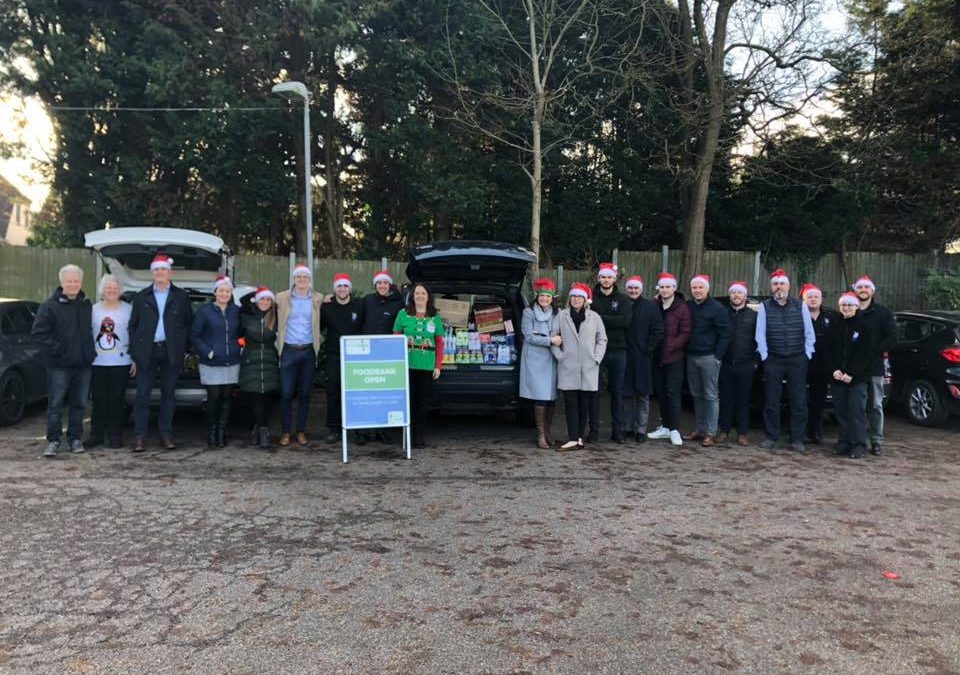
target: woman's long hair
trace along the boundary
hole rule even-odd
[[[405,309],[408,315],[412,316],[416,316],[416,307],[414,299],[414,293],[418,287],[423,288],[427,293],[426,316],[431,317],[435,316],[437,312],[435,306],[434,295],[424,283],[417,282],[409,289],[408,300]]]

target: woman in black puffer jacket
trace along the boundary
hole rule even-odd
[[[280,389],[279,358],[276,346],[277,328],[277,317],[273,293],[267,287],[261,287],[256,290],[253,303],[241,316],[241,336],[244,342],[240,366],[239,387],[246,397],[253,413],[254,421],[250,444],[265,449],[272,449],[268,425],[271,406],[275,393]]]

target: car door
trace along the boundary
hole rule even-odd
[[[924,342],[933,332],[933,322],[926,318],[906,315],[896,317],[897,337],[896,345],[890,354],[890,359],[894,390],[898,396],[902,393],[904,387],[909,381],[919,378],[925,378],[929,368],[928,357],[928,350],[924,349]]]
[[[3,316],[0,320],[0,327],[11,351],[10,356],[13,361],[23,364],[23,368],[26,372],[25,382],[28,402],[38,399],[46,395],[46,366],[41,348],[32,342],[31,331],[35,315],[35,308],[27,303],[10,303],[4,306]]]

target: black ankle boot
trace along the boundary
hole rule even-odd
[[[258,431],[259,441],[259,445],[261,449],[272,450],[273,446],[270,440],[269,429],[265,426],[263,427],[259,427]]]
[[[217,439],[217,425],[207,426],[207,447],[212,448],[216,447]]]
[[[220,424],[215,427],[215,438],[217,447],[222,448],[226,446],[225,425]]]
[[[252,429],[251,434],[249,440],[249,445],[254,447],[260,445],[260,431],[258,426],[254,425]]]

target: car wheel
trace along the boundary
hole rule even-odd
[[[937,426],[946,421],[948,414],[939,394],[931,383],[924,380],[916,380],[909,383],[906,389],[905,401],[907,414],[910,421],[915,424],[928,427]]]
[[[22,418],[26,403],[26,390],[24,380],[18,372],[8,371],[0,380],[0,426],[15,424]]]

